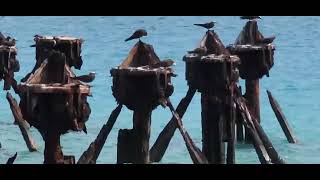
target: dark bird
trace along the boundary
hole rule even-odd
[[[188,53],[191,53],[189,54],[194,53],[201,55],[202,56],[206,54],[207,52],[207,48],[205,47],[199,47],[201,48],[197,48],[192,51],[188,51]]]
[[[135,31],[130,37],[125,40],[125,42],[126,42],[133,39],[139,39],[139,41],[141,37],[146,36],[147,36],[147,31],[143,29],[139,29]]]
[[[8,41],[4,41],[3,40],[2,45],[11,46],[15,46],[16,42],[16,41],[17,40],[13,39],[10,41],[6,40]]]
[[[92,82],[95,78],[95,72],[91,72],[87,75],[84,75],[75,77],[71,77],[72,79],[77,80],[88,83]]]
[[[259,16],[241,16],[240,18],[242,19],[253,20],[257,19],[261,19],[261,17]]]
[[[33,36],[35,37],[33,38],[42,38],[43,36],[37,34]]]
[[[275,39],[276,37],[275,36],[271,36],[271,37],[264,38],[260,40],[258,40],[258,43],[261,44],[268,44],[272,43]]]
[[[7,40],[5,41],[10,41],[12,38],[9,36],[8,35],[5,39]]]
[[[166,59],[166,60],[161,61],[155,64],[150,65],[151,68],[168,67],[169,67],[173,65],[174,63],[174,61],[170,59]]]
[[[87,133],[87,129],[85,123],[83,126],[83,131],[86,135]]]
[[[203,27],[209,30],[209,29],[213,28],[216,22],[211,21],[211,22],[206,23],[202,24],[193,24],[197,26]]]
[[[17,151],[14,156],[13,156],[8,159],[6,164],[13,164],[13,163],[15,160],[17,156]]]

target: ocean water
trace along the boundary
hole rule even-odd
[[[119,65],[128,54],[135,41],[123,42],[136,28],[145,28],[148,32],[148,36],[143,38],[143,41],[153,45],[156,52],[161,59],[170,58],[176,61],[175,71],[178,76],[172,79],[176,92],[170,97],[175,107],[185,95],[188,87],[184,77],[185,67],[182,58],[188,50],[194,49],[204,35],[205,30],[191,24],[212,21],[218,21],[215,30],[225,45],[233,43],[246,22],[235,16],[189,17],[180,16],[120,17],[14,17],[0,16],[0,31],[17,39],[18,57],[21,67],[20,72],[15,74],[15,78],[19,80],[32,70],[35,62],[35,49],[28,46],[33,45],[33,38],[34,34],[47,35],[66,35],[84,38],[82,55],[84,62],[81,71],[74,70],[79,75],[94,71],[98,74],[92,86],[93,97],[88,98],[92,111],[90,118],[87,124],[88,134],[71,132],[61,137],[61,143],[65,155],[74,155],[77,160],[94,139],[116,105],[116,103],[111,91],[112,79],[109,72],[111,68]],[[318,115],[320,108],[320,70],[320,17],[275,17],[267,16],[258,22],[260,30],[265,36],[274,35],[278,38],[274,41],[276,46],[275,57],[275,64],[270,73],[270,78],[265,77],[260,81],[261,97],[261,115],[262,125],[281,157],[289,164],[298,163],[320,163],[320,136]],[[31,128],[32,135],[39,147],[39,151],[30,153],[27,148],[18,127],[13,124],[14,120],[5,96],[6,92],[0,90],[0,141],[2,145],[0,149],[0,164],[5,163],[8,158],[16,152],[19,152],[15,164],[41,164],[43,160],[44,143],[36,128]],[[132,128],[132,112],[124,107],[111,132],[97,161],[98,164],[116,164],[116,154],[117,136],[119,128]],[[185,127],[197,145],[201,148],[201,117],[200,94],[196,94],[183,119]],[[180,133],[177,130],[160,164],[172,163],[177,164],[192,162]],[[269,104],[266,92],[267,89],[271,91],[280,104],[299,142],[298,144],[289,144]],[[171,117],[170,110],[159,107],[152,113],[152,123],[150,147]],[[238,143],[236,147],[236,163],[243,164],[255,164],[260,163],[252,146]],[[239,84],[243,85],[244,81],[240,80]]]

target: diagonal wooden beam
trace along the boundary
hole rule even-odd
[[[196,147],[196,146],[187,132],[183,126],[182,121],[178,114],[175,110],[169,99],[167,99],[167,104],[169,107],[177,123],[178,128],[185,142],[191,158],[194,164],[208,164],[208,161],[205,156],[201,151],[200,149]]]
[[[20,129],[22,135],[30,152],[37,151],[37,146],[31,135],[30,131],[29,133],[29,128],[27,123],[23,118],[20,107],[18,105],[16,101],[8,91],[6,97],[10,105],[11,110],[15,120],[17,123]]]
[[[159,135],[154,144],[151,148],[150,151],[150,161],[153,162],[159,162],[162,158],[163,157],[170,142],[174,134],[177,127],[175,118],[174,115]],[[189,88],[185,97],[181,100],[176,109],[177,114],[182,118],[186,111],[197,89]]]
[[[271,159],[268,154],[266,149],[255,128],[252,123],[251,124],[249,119],[251,119],[251,116],[242,97],[240,97],[235,99],[235,102],[237,106],[237,109],[240,113],[242,118],[241,119],[248,132],[252,138],[252,142],[257,154],[261,164],[271,164]]]
[[[281,109],[279,104],[276,100],[272,95],[270,91],[267,90],[267,92],[270,104],[277,118],[279,123],[289,143],[297,143],[297,140],[293,133],[292,129],[289,124],[284,114]]]
[[[86,151],[82,154],[77,163],[78,164],[96,164],[96,161],[103,147],[112,128],[116,121],[116,120],[120,113],[123,105],[121,104],[119,104],[112,112],[107,122],[101,129],[98,135],[95,140],[91,143]]]

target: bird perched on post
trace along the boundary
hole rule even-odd
[[[95,72],[91,72],[87,75],[85,75],[74,77],[70,77],[74,80],[77,80],[88,83],[92,82],[95,78],[95,74],[97,74]]]
[[[275,36],[271,36],[271,37],[264,38],[257,41],[258,44],[268,44],[272,43],[275,39],[276,37]]]
[[[37,34],[35,35],[34,36],[34,40],[37,41],[38,39],[44,37],[42,36]],[[29,47],[36,47],[36,44],[32,45]]]
[[[204,45],[204,47],[200,47],[195,49],[192,51],[188,51],[189,54],[193,53],[198,54],[202,56],[206,54],[207,53],[207,49]]]
[[[257,19],[261,19],[261,17],[259,16],[241,16],[240,18],[242,19],[253,20]]]
[[[174,63],[174,61],[170,59],[166,59],[166,60],[161,61],[155,64],[150,65],[151,68],[168,67],[169,67],[173,65]]]
[[[12,37],[8,36],[4,39],[0,38],[1,39],[1,43],[2,45],[11,46],[15,46],[16,42],[16,40],[11,38]]]
[[[37,34],[33,36],[35,37],[33,38],[42,38],[43,36]]]
[[[135,31],[130,37],[125,40],[125,42],[126,42],[133,39],[139,39],[140,42],[140,38],[144,36],[147,36],[147,31],[143,29],[139,29]]]
[[[209,30],[214,27],[214,26],[216,22],[211,21],[211,22],[206,23],[202,24],[193,24],[197,26],[203,27]]]
[[[8,159],[6,164],[13,164],[13,163],[15,160],[17,156],[17,151],[14,156],[13,156]]]

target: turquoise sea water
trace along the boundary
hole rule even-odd
[[[14,17],[0,16],[0,31],[17,39],[18,57],[21,67],[20,71],[14,75],[18,81],[27,73],[31,71],[35,62],[35,49],[28,46],[33,45],[33,38],[34,34],[47,35],[66,35],[80,37],[85,40],[82,53],[84,62],[81,71],[75,70],[78,75],[94,71],[98,73],[92,89],[93,97],[88,98],[92,111],[91,116],[87,124],[88,134],[72,132],[61,137],[61,143],[65,155],[75,155],[76,160],[94,139],[116,104],[111,91],[112,79],[109,72],[111,68],[117,66],[127,55],[135,41],[123,42],[136,28],[145,28],[149,35],[142,40],[152,45],[161,59],[170,58],[176,61],[175,71],[178,77],[172,79],[176,90],[170,99],[175,106],[185,96],[187,89],[187,84],[184,77],[185,67],[182,58],[186,51],[194,49],[206,31],[191,24],[212,21],[218,21],[216,31],[225,45],[233,43],[241,30],[245,22],[234,16],[224,17],[185,17],[181,16],[169,17],[164,16],[160,17],[153,16],[147,17],[44,17]],[[320,122],[317,118],[320,107],[320,70],[320,17],[287,17],[265,17],[258,23],[261,32],[266,36],[275,35],[276,39],[275,65],[270,72],[270,78],[264,77],[261,81],[261,115],[262,125],[279,153],[288,163],[320,163],[320,138]],[[44,143],[36,128],[31,128],[31,132],[39,147],[39,152],[29,153],[18,127],[13,124],[13,117],[5,96],[6,92],[0,90],[0,141],[2,145],[0,152],[0,164],[5,163],[8,158],[18,151],[18,156],[15,163],[24,164],[34,163],[40,165],[43,161]],[[132,112],[124,107],[97,161],[99,164],[104,163],[111,164],[116,163],[116,152],[117,136],[119,128],[132,128]],[[200,94],[196,94],[183,119],[185,127],[197,145],[201,148],[201,123]],[[289,144],[282,131],[269,104],[266,92],[267,88],[271,91],[280,104],[298,139],[299,144]],[[192,163],[180,133],[177,130],[161,163]],[[159,107],[152,113],[151,146],[163,128],[171,117],[170,110]],[[236,163],[247,163],[254,164],[259,163],[255,150],[249,145],[238,143],[236,153]],[[239,84],[244,84],[242,79]]]

